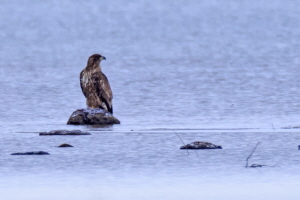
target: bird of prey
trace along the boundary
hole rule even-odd
[[[113,99],[112,91],[110,85],[106,76],[101,70],[100,62],[107,59],[105,57],[99,54],[94,54],[88,58],[87,66],[81,71],[80,76],[80,82],[81,88],[83,93],[86,98],[86,101],[87,107],[92,108],[101,108],[107,110],[108,112],[113,113],[112,99]]]

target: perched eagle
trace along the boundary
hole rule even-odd
[[[91,108],[102,108],[110,112],[111,113],[113,113],[112,101],[113,97],[111,88],[107,78],[104,73],[102,73],[100,65],[101,60],[106,60],[106,58],[105,57],[98,54],[93,54],[95,55],[90,56],[88,60],[87,65],[82,71],[80,74],[80,83],[82,91],[86,99],[87,106]]]

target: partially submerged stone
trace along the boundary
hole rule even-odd
[[[282,127],[282,129],[299,129],[300,128],[299,124],[298,126],[292,126]]]
[[[253,165],[249,166],[250,168],[254,168],[266,166],[266,165],[255,164],[251,164]]]
[[[120,124],[120,121],[107,111],[103,109],[99,108],[91,109],[93,108],[89,108],[85,109],[79,109],[73,112],[69,119],[67,123],[69,125],[105,125]]]
[[[61,135],[92,135],[88,132],[87,132],[79,130],[53,130],[49,132],[42,132],[38,134],[41,136],[46,136]]]
[[[59,145],[58,147],[74,147],[72,145],[64,143],[64,144]]]
[[[180,149],[222,149],[222,147],[208,142],[196,141],[194,142],[193,142],[189,144],[183,145],[185,146],[180,147]]]
[[[51,155],[47,152],[41,151],[37,151],[35,152],[23,152],[13,153],[10,155]]]

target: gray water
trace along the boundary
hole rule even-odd
[[[0,40],[1,44],[0,59],[0,191],[1,199],[9,200],[58,199],[90,200],[99,199],[182,199],[190,198],[213,199],[299,199],[299,161],[300,130],[296,129],[282,129],[282,127],[300,125],[298,118],[300,104],[299,59],[300,45],[300,1],[295,0],[285,1],[276,0],[250,1],[221,0],[157,1],[48,1],[0,1]],[[79,73],[85,67],[88,56],[98,52],[108,59],[100,64],[110,82],[113,92],[114,114],[122,123],[111,127],[79,126],[67,126],[66,122],[73,111],[79,108],[85,108],[85,100],[79,85]],[[201,151],[184,151],[178,150],[182,143],[174,131],[187,143],[198,140],[212,142],[222,146],[223,150]],[[92,136],[66,137],[40,137],[37,133],[57,129],[78,129],[91,132]],[[50,156],[10,156],[14,152],[40,150],[50,152]],[[261,168],[245,168],[246,160],[258,141],[260,144],[250,159],[248,164],[263,164],[268,166]],[[55,147],[63,143],[71,143],[75,148],[63,149]]]

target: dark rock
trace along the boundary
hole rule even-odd
[[[300,126],[289,126],[285,127],[282,127],[282,129],[299,129],[300,127]]]
[[[57,147],[74,147],[72,145],[68,144],[61,144],[61,145]]]
[[[35,152],[23,152],[13,153],[10,155],[51,155],[47,152],[41,151],[37,151]]]
[[[180,148],[181,149],[222,149],[222,147],[217,145],[215,145],[211,143],[207,142],[206,142],[197,141],[193,142],[190,144],[185,145]]]
[[[86,132],[79,130],[53,130],[49,132],[43,132],[38,135],[42,136],[46,136],[61,135],[92,135],[88,132]]]
[[[248,167],[254,168],[266,166],[266,165],[253,164],[250,166]]]
[[[93,108],[88,108],[86,109],[79,109],[72,113],[67,123],[69,125],[105,125],[120,124],[120,121],[107,111],[103,109],[99,108],[91,109]]]

